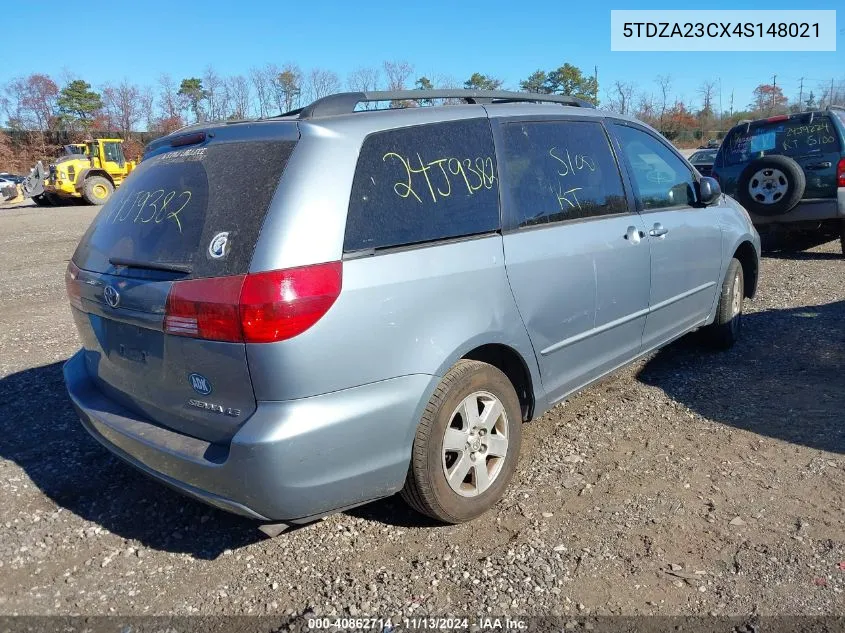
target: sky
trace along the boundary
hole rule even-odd
[[[163,71],[178,79],[200,75],[209,64],[220,74],[246,74],[250,67],[293,62],[305,70],[315,67],[336,71],[342,80],[357,66],[379,66],[383,60],[408,60],[415,68],[414,77],[447,75],[462,82],[476,71],[503,79],[506,88],[518,89],[518,83],[536,69],[551,70],[568,62],[592,73],[597,66],[602,101],[615,81],[633,82],[639,91],[657,92],[656,75],[672,75],[674,96],[693,106],[701,102],[698,89],[704,79],[717,82],[717,97],[726,111],[733,93],[735,111],[750,103],[755,85],[771,82],[774,74],[788,97],[798,96],[800,78],[804,77],[805,92],[833,79],[845,81],[845,7],[840,0],[799,3],[774,0],[741,3],[716,0],[685,7],[676,2],[654,1],[647,3],[593,0],[487,0],[346,1],[296,2],[253,0],[244,3],[147,0],[128,2],[87,1],[62,28],[56,0],[33,3],[11,2],[3,9],[3,25],[18,25],[0,32],[0,86],[17,76],[46,72],[59,81],[74,74],[95,86],[127,79],[135,83],[152,85]],[[839,9],[837,17],[837,51],[790,53],[755,52],[690,53],[610,52],[610,9],[688,9]]]

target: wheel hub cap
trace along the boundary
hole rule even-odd
[[[784,173],[778,169],[774,168],[763,168],[756,172],[749,181],[748,186],[748,190],[751,198],[760,203],[765,204],[773,204],[781,200],[787,192],[788,186],[788,181]]]
[[[501,473],[508,450],[508,417],[503,405],[497,397],[487,391],[478,391],[466,397],[458,406],[452,414],[443,439],[442,461],[443,471],[450,488],[458,494],[465,497],[477,496],[489,488]]]

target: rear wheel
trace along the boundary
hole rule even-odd
[[[417,511],[447,523],[458,523],[473,519],[492,507],[503,495],[515,471],[521,444],[521,411],[518,397],[509,379],[494,366],[477,361],[461,360],[444,376],[427,405],[414,440],[410,468],[402,495],[406,502]]]
[[[82,196],[89,204],[98,205],[102,205],[107,202],[114,190],[112,183],[107,179],[101,176],[92,176],[85,179],[83,186]]]
[[[845,256],[845,220],[840,225],[840,245],[843,256]]]
[[[715,320],[705,331],[711,345],[719,349],[727,349],[733,346],[739,338],[742,325],[742,307],[744,296],[744,278],[742,266],[737,259],[731,259],[721,290]]]

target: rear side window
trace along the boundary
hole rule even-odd
[[[504,152],[508,186],[509,206],[519,227],[524,227],[582,218],[626,212],[627,208],[621,175],[602,125],[597,122],[570,121],[506,123],[503,127]]]
[[[741,164],[764,155],[778,154],[792,157],[816,154],[837,153],[840,149],[838,137],[832,121],[825,115],[815,115],[811,118],[805,117],[750,126],[742,125],[731,131],[722,145],[725,165]]]
[[[74,255],[74,262],[82,269],[120,274],[123,270],[114,261],[136,262],[139,266],[177,266],[189,271],[188,277],[206,277],[239,274],[247,272],[258,235],[279,180],[295,144],[290,141],[251,141],[213,144],[163,153],[143,161],[117,190],[92,223]]]
[[[371,134],[364,141],[353,182],[343,250],[347,252],[365,249],[393,247],[490,232],[499,229],[498,180],[491,129],[487,119],[472,119],[404,128]]]

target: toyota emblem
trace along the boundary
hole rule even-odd
[[[104,297],[107,304],[112,308],[117,308],[120,302],[120,295],[116,289],[112,286],[106,286],[104,290]]]

